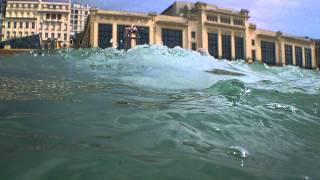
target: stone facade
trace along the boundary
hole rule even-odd
[[[82,37],[90,47],[99,47],[103,48],[112,47],[118,47],[122,40],[118,41],[123,35],[121,34],[123,26],[130,26],[132,25],[143,28],[144,33],[148,40],[145,44],[162,44],[171,47],[176,45],[186,49],[205,49],[213,56],[219,59],[226,59],[230,60],[239,59],[243,59],[250,63],[254,61],[264,62],[271,65],[283,65],[287,64],[310,68],[317,68],[315,43],[312,39],[293,36],[280,32],[275,32],[259,29],[255,25],[249,22],[249,11],[244,9],[237,11],[226,9],[200,2],[193,3],[176,2],[159,15],[155,13],[138,13],[108,10],[92,9],[85,32],[88,34],[82,35]]]
[[[84,30],[85,24],[87,20],[87,18],[90,12],[90,8],[88,5],[84,5],[76,3],[77,4],[72,4],[71,9],[71,22],[70,20],[71,27],[71,31],[75,33],[79,33]]]
[[[53,47],[53,45],[59,47],[65,46],[69,46],[71,29],[70,24],[70,20],[71,4],[70,0],[6,0],[1,3],[3,9],[3,13],[2,32],[3,36],[1,38],[2,41],[8,40],[14,38],[18,38],[32,35],[39,34],[42,40],[43,47],[48,48]]]

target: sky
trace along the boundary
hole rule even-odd
[[[209,4],[213,4],[223,8],[231,8],[236,10],[247,9],[250,11],[250,22],[255,23],[259,28],[276,31],[280,31],[294,35],[311,37],[320,39],[320,0],[203,0],[201,1]],[[77,0],[95,7],[106,9],[120,10],[140,12],[149,12],[153,11],[159,13],[166,9],[175,0]],[[199,0],[185,0],[183,1],[195,2]]]

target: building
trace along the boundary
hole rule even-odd
[[[253,24],[249,22],[249,11],[244,9],[238,11],[220,8],[216,6],[200,2],[195,3],[181,2],[175,2],[158,16],[156,13],[139,13],[96,9],[92,9],[87,22],[87,26],[81,36],[80,45],[90,47],[98,47],[102,48],[115,47],[119,49],[123,49],[124,33],[125,27],[135,25],[138,29],[140,38],[138,39],[137,44],[162,44],[171,48],[177,46],[188,49],[195,50],[201,48],[206,50],[213,56],[219,59],[226,59],[230,60],[239,59],[244,59],[248,62],[258,61],[271,65],[284,65],[288,64],[308,68],[316,68],[315,43],[312,39],[301,37],[292,36],[281,32],[275,32],[259,29]]]
[[[42,42],[43,48],[55,48],[61,46],[69,46],[71,28],[69,23],[70,21],[70,16],[71,4],[70,0],[5,0],[2,2],[3,12],[3,16],[2,41],[38,34],[40,35]]]
[[[0,41],[2,39],[3,33],[2,35],[2,31],[3,19],[2,21],[3,17],[3,13],[5,13],[3,11],[2,0],[0,0]]]
[[[71,19],[70,23],[71,27],[71,31],[75,33],[79,33],[84,30],[85,24],[87,20],[87,18],[90,12],[90,8],[89,5],[84,5],[76,3],[75,3],[71,5]]]
[[[320,39],[316,40],[315,39],[316,45],[316,56],[318,69],[320,69]]]

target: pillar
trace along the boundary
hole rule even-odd
[[[305,47],[302,47],[302,66],[305,67],[306,65],[305,59],[306,61],[305,56]]]
[[[117,25],[114,21],[112,24],[112,44],[113,48],[117,48],[118,44],[117,46]]]
[[[222,33],[220,28],[218,31],[218,58],[221,59],[222,57]]]
[[[311,51],[312,59],[312,66],[315,70],[317,67],[317,61],[316,54],[316,50],[315,46],[313,46],[311,47],[312,53]]]
[[[280,64],[281,62],[281,65],[285,65],[285,45],[284,41],[280,41],[280,42],[281,56],[280,54],[281,58],[280,60],[281,60]]]
[[[231,31],[231,59],[234,60],[235,58],[235,53],[236,55],[235,50],[235,36],[234,31]]]
[[[292,52],[293,60],[292,64],[295,65],[296,65],[296,55],[294,54],[296,54],[295,50],[295,46],[293,45],[292,45]]]
[[[93,47],[98,47],[98,23],[93,20],[92,20],[91,24],[90,35],[90,45]]]
[[[155,41],[154,28],[152,24],[150,27],[149,25],[149,43],[151,44],[155,44]]]

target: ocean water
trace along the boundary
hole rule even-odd
[[[290,66],[282,67],[271,67],[257,63],[249,65],[242,61],[223,61],[178,48],[170,49],[160,46],[140,46],[127,52],[110,49],[88,49],[33,52],[0,58],[0,180],[58,180],[143,179],[170,179],[175,180],[192,179],[245,179],[320,179],[320,72]]]

